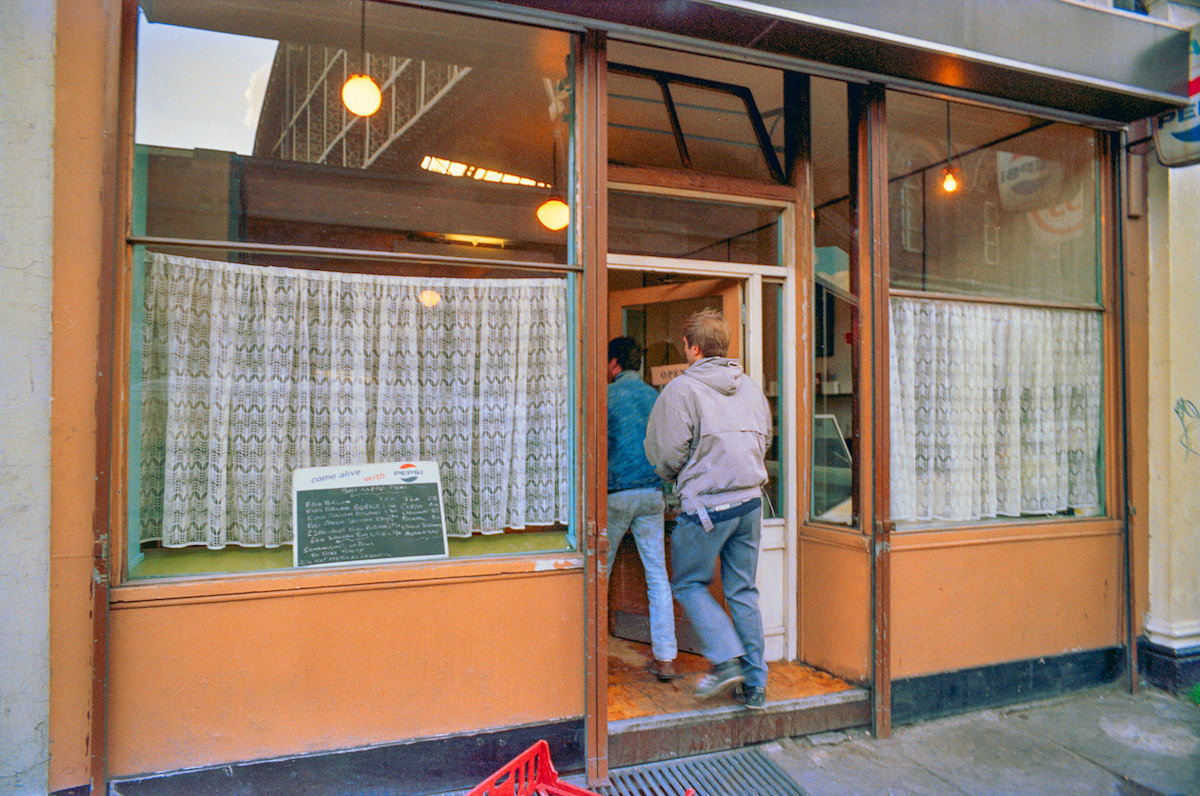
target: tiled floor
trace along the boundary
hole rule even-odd
[[[650,654],[648,645],[610,636],[608,642],[609,685],[608,690],[608,721],[617,721],[648,716],[693,711],[719,703],[718,697],[705,703],[697,700],[692,693],[699,676],[710,667],[702,656],[681,652],[676,661],[676,671],[683,676],[664,684],[645,670]],[[769,663],[768,702],[800,698],[850,689],[852,685],[833,676],[803,664],[787,662]]]

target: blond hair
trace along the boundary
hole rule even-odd
[[[720,311],[709,308],[694,312],[684,324],[683,335],[685,342],[688,346],[697,346],[703,357],[726,356],[730,338],[730,332]]]

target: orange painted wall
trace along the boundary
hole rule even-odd
[[[290,577],[287,587],[274,591],[174,598],[134,586],[121,589],[111,611],[108,760],[110,777],[400,741],[446,734],[580,717],[584,707],[584,662],[582,569],[496,576],[301,588],[303,576]]]
[[[870,678],[872,646],[871,584],[867,542],[864,537],[851,533],[805,530],[801,536],[799,550],[799,654],[802,661],[854,682],[865,683]]]
[[[899,678],[1123,644],[1122,621],[1121,536],[1113,522],[998,531],[972,531],[898,534],[892,537],[892,677]]]
[[[112,174],[104,167],[113,142],[111,105],[116,71],[106,67],[115,44],[116,3],[81,0],[60,0],[56,5],[55,169],[54,186],[52,403],[51,424],[50,705],[49,717],[50,761],[47,784],[51,791],[78,786],[89,781],[92,680],[92,598],[97,446],[96,408],[103,246],[113,233],[104,215],[105,198],[113,195]]]
[[[1126,218],[1124,224],[1125,260],[1125,304],[1127,355],[1126,363],[1128,414],[1129,499],[1134,511],[1130,519],[1134,634],[1140,633],[1149,602],[1149,532],[1150,503],[1149,444],[1150,438],[1149,367],[1152,357],[1149,341],[1149,226],[1145,214],[1145,153],[1141,153],[1140,167],[1130,179],[1138,179],[1139,184],[1130,188],[1132,210],[1138,213],[1137,218]]]

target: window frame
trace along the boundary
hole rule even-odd
[[[875,471],[883,478],[877,497],[886,537],[893,533],[921,535],[932,544],[952,544],[970,536],[985,539],[1020,538],[1043,535],[1109,533],[1121,528],[1124,500],[1119,474],[1125,446],[1120,431],[1124,402],[1118,377],[1120,371],[1119,230],[1115,153],[1120,151],[1116,133],[1070,120],[1031,112],[1028,108],[1014,108],[1001,103],[985,102],[888,84],[885,94],[894,91],[1000,112],[1020,114],[1043,121],[1070,125],[1091,134],[1096,144],[1092,163],[1095,175],[1096,301],[1081,302],[931,291],[892,287],[890,267],[883,266],[883,287],[873,309],[885,343],[880,349],[876,372],[884,379],[883,399],[874,408],[883,417],[874,424],[881,437],[878,451],[886,451]],[[1094,313],[1101,315],[1101,363],[1098,485],[1102,496],[1099,514],[1087,516],[1051,515],[1006,516],[958,521],[893,520],[891,513],[890,411],[892,398],[886,386],[890,373],[891,334],[888,322],[891,299],[896,297],[1046,309],[1060,309]],[[891,177],[885,164],[872,187],[885,210],[883,228],[891,228],[903,208],[889,200]],[[883,260],[888,260],[893,241],[883,235]]]
[[[455,254],[423,254],[338,247],[146,235],[143,220],[147,192],[135,183],[144,176],[134,138],[134,88],[137,76],[137,35],[139,6],[136,0],[127,0],[122,29],[120,129],[122,155],[117,206],[122,232],[117,242],[119,267],[111,288],[113,295],[111,324],[113,353],[110,458],[112,476],[107,487],[109,528],[106,547],[115,603],[125,587],[136,587],[139,600],[159,591],[181,597],[265,591],[298,587],[434,581],[446,578],[483,577],[546,571],[548,565],[555,570],[582,567],[586,505],[583,488],[585,479],[584,428],[585,387],[580,364],[584,353],[582,327],[585,288],[580,195],[582,180],[577,149],[582,135],[583,93],[582,36],[577,28],[546,24],[546,20],[509,15],[464,14],[457,11],[434,10],[448,17],[476,16],[498,22],[553,31],[569,38],[571,77],[576,86],[574,108],[568,120],[565,169],[570,189],[566,195],[572,207],[565,263],[497,259]],[[149,247],[184,250],[193,255],[207,251],[234,251],[254,255],[369,261],[386,266],[426,265],[437,269],[437,277],[459,277],[468,269],[499,269],[509,272],[562,277],[567,289],[568,349],[567,375],[569,438],[567,445],[569,478],[570,521],[566,533],[569,549],[475,555],[407,562],[357,563],[309,568],[292,567],[130,578],[129,564],[132,547],[129,502],[138,498],[129,494],[131,383],[134,260]]]

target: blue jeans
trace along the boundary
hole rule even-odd
[[[701,642],[703,655],[714,665],[741,657],[747,686],[766,687],[768,671],[764,659],[764,638],[756,578],[760,533],[761,507],[741,516],[714,523],[713,529],[706,532],[701,525],[688,516],[681,514],[671,537],[674,594],[683,607]],[[728,616],[708,590],[718,558],[721,564],[721,581],[729,612]]]
[[[625,490],[608,494],[608,511],[607,530],[609,545],[606,571],[610,574],[620,544],[625,534],[632,531],[644,569],[647,586],[652,653],[657,660],[674,660],[677,654],[672,593],[665,565],[664,527],[663,521],[664,503],[661,488],[654,487]]]

